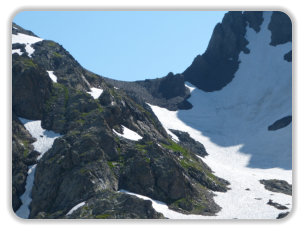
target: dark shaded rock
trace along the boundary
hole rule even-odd
[[[280,213],[277,217],[276,219],[281,219],[288,216],[289,212],[284,212],[286,213]]]
[[[131,149],[126,152],[127,157],[119,180],[119,188],[124,189],[154,198],[162,201],[171,202],[186,196],[189,186],[185,178],[176,163],[171,159],[168,156],[162,155],[151,148],[147,151],[142,150]],[[145,158],[145,151],[147,155]],[[142,148],[148,148],[147,146]]]
[[[292,40],[292,24],[291,20],[288,15],[283,12],[278,11],[274,11],[271,17],[271,20],[268,26],[268,28],[271,32],[271,40],[270,45],[277,46],[275,45],[283,44],[287,42],[291,42]]]
[[[12,75],[12,105],[13,109],[17,116],[35,120],[42,119],[43,109],[44,102],[49,98],[51,94],[51,90],[52,82],[48,76],[45,70],[42,69],[27,56],[20,56],[16,55],[18,56],[13,56]]]
[[[99,98],[99,101],[102,106],[107,106],[112,105],[110,104],[114,101],[113,97],[114,98],[108,90],[104,90],[102,94]]]
[[[98,103],[91,97],[87,93],[69,88],[62,84],[54,83],[52,86],[52,94],[50,98],[45,102],[44,107],[44,111],[42,121],[42,126],[48,129],[59,133],[64,134],[69,130],[75,129],[85,125],[86,117],[90,116],[90,113],[94,113],[96,115],[93,117],[99,117],[102,109]]]
[[[260,17],[260,13],[247,13],[245,17],[242,12],[236,11],[226,13],[221,23],[216,25],[208,46],[204,54],[196,57],[193,62],[183,73],[185,80],[188,81],[204,91],[210,92],[222,89],[225,86],[232,80],[239,65],[238,57],[240,52],[249,53],[247,46],[248,42],[245,38],[247,20],[250,19],[250,25],[256,29],[258,29],[258,27],[261,22]]]
[[[24,162],[27,166],[33,165],[37,163],[37,158],[40,154],[40,153],[34,150],[30,152]]]
[[[250,28],[252,28],[258,33],[260,31],[260,27],[263,21],[263,11],[245,11],[243,14],[245,19],[248,23]]]
[[[141,104],[149,103],[153,105],[157,105],[161,107],[164,107],[170,110],[184,109],[184,110],[193,108],[192,106],[187,100],[190,96],[190,91],[185,87],[184,83],[184,79],[182,75],[177,74],[169,73],[166,77],[154,79],[148,79],[144,81],[128,82],[114,80],[106,78],[105,77],[105,81],[120,89],[122,89],[127,92],[128,95]]]
[[[35,162],[32,155],[33,151],[33,146],[30,144],[35,141],[24,127],[15,114],[13,112],[12,129],[12,201],[13,211],[17,211],[21,204],[20,196],[24,193],[28,168],[29,165]]]
[[[160,219],[165,217],[160,213],[156,212],[152,206],[152,202],[147,200],[140,199],[135,196],[123,193],[106,190],[107,191],[103,191],[87,201],[86,204],[71,214],[72,215],[65,216],[65,218],[74,219],[80,218],[84,219],[88,219],[92,218],[97,219]]]
[[[53,41],[47,40],[43,40],[32,45],[35,50],[32,56],[33,57],[33,61],[46,70],[52,70],[57,77],[57,82],[67,87],[86,92],[90,91],[90,87],[103,88],[104,86],[102,77],[91,72],[85,69],[73,58],[69,52],[64,49],[61,45]]]
[[[32,32],[33,31],[27,30],[26,30],[20,26],[13,22],[12,25],[12,34],[15,34],[20,33],[36,37],[39,37]]]
[[[214,176],[211,172],[210,168],[197,157],[173,142],[168,144],[157,145],[151,142],[143,142],[136,145],[136,149],[129,147],[125,150],[122,150],[124,160],[119,179],[119,188],[140,194],[145,195],[157,200],[164,201],[173,209],[183,213],[190,213],[210,215],[216,213],[220,209],[213,201],[213,194],[207,190],[222,191],[226,191],[228,182]]]
[[[284,55],[284,60],[286,60],[288,62],[292,62],[292,51],[290,51]]]
[[[273,125],[268,126],[268,130],[270,131],[274,131],[285,127],[289,125],[292,121],[292,116],[285,116],[287,117],[283,117],[283,118],[276,121],[272,124]]]
[[[78,131],[72,131],[63,138],[56,139],[52,147],[44,156],[40,161],[37,166],[34,186],[32,192],[33,200],[31,206],[31,217],[35,217],[40,212],[53,213],[60,210],[63,210],[80,200],[83,201],[88,199],[101,190],[108,189],[112,189],[117,190],[117,180],[107,163],[106,158],[105,150],[103,150],[104,141],[100,142],[100,137],[96,132],[91,129],[82,133]],[[112,152],[106,152],[110,154]],[[113,146],[113,151],[115,150]]]
[[[164,98],[167,100],[175,97],[180,96],[182,97],[186,95],[187,91],[187,89],[184,84],[184,81],[183,76],[179,75],[174,75],[171,71],[167,76],[163,78],[150,80],[148,79],[144,81],[137,81],[138,84],[143,86],[150,92],[153,97],[160,98]]]
[[[274,202],[270,199],[267,203],[267,204],[276,208],[280,210],[284,210],[289,208],[285,206],[278,203]]]
[[[289,183],[283,180],[272,179],[270,180],[260,180],[260,183],[264,185],[266,189],[273,192],[282,193],[286,194],[291,196],[292,194],[292,185],[288,184]]]
[[[179,139],[181,145],[190,151],[200,156],[204,157],[208,155],[208,154],[205,149],[204,145],[199,142],[198,142],[191,138],[189,134],[186,132],[170,129],[170,131],[174,133]]]
[[[16,44],[12,44],[12,49],[15,50],[16,49],[20,49],[21,52],[25,53],[26,52],[25,48],[25,44],[24,44],[14,43]]]

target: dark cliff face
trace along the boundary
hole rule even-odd
[[[241,12],[233,11],[226,14],[221,23],[217,24],[214,30],[208,46],[204,54],[197,56],[189,67],[183,73],[185,80],[193,84],[202,90],[209,92],[220,90],[233,80],[235,73],[239,66],[238,58],[241,51],[248,55],[251,51],[246,47],[248,43],[245,37],[246,29],[247,24],[258,33],[263,20],[263,11],[251,11]],[[272,15],[268,28],[272,32],[270,45],[274,46],[288,42],[290,42],[292,38],[292,24],[290,18],[285,13],[275,11]],[[285,57],[286,61],[291,61],[291,51]]]
[[[246,12],[244,13],[236,11],[226,13],[221,23],[217,24],[214,30],[208,46],[204,54],[196,57],[193,62],[183,73],[186,82],[188,81],[201,89],[208,92],[219,90],[228,84],[233,78],[235,73],[238,68],[239,64],[238,58],[241,51],[248,54],[250,51],[246,46],[248,42],[245,37],[247,23],[251,27],[258,32],[260,30],[260,26],[263,20],[262,16],[262,12]]]
[[[276,46],[277,45],[283,44],[287,42],[291,42],[292,40],[292,24],[291,20],[288,15],[282,12],[277,11],[272,13],[271,21],[268,26],[268,28],[271,32],[272,33],[271,37],[271,41],[270,45]]]
[[[42,118],[43,105],[46,100],[50,97],[52,88],[52,82],[48,75],[46,71],[35,63],[29,57],[25,56],[20,56],[17,54],[13,54],[12,75],[12,89],[13,93],[12,98],[12,102],[13,110],[16,114],[18,116],[37,120]]]

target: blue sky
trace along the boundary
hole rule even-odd
[[[215,25],[222,20],[226,11],[24,11],[17,14],[13,21],[26,29],[32,30],[36,34],[42,38],[56,41],[69,51],[80,64],[87,69],[101,75],[115,79],[130,81],[161,77],[165,76],[168,72],[179,73],[183,72],[192,62],[196,55],[201,54],[205,51]]]

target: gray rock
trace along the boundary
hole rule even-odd
[[[285,206],[278,203],[274,202],[270,199],[267,203],[267,204],[276,208],[280,210],[285,210],[289,208]]]
[[[283,180],[272,179],[270,180],[260,180],[260,183],[264,185],[267,190],[274,192],[283,193],[291,196],[292,194],[292,185],[291,185],[287,182]]]
[[[289,212],[284,212],[286,213],[280,213],[277,217],[276,219],[281,219],[288,216]]]
[[[270,45],[276,46],[277,45],[283,44],[287,42],[291,42],[292,40],[292,24],[291,20],[288,15],[283,12],[279,11],[275,11],[272,15],[271,20],[268,26],[268,28],[271,32],[271,40]]]
[[[268,126],[268,130],[270,131],[274,131],[285,127],[289,125],[292,121],[292,116],[288,116],[284,117],[274,122],[272,125]]]

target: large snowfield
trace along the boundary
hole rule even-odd
[[[284,180],[291,184],[292,180],[292,124],[275,131],[268,131],[268,126],[285,116],[292,114],[292,64],[283,59],[284,54],[291,50],[291,43],[274,46],[269,46],[271,33],[267,28],[270,21],[271,13],[266,11],[260,33],[256,32],[247,26],[246,38],[249,42],[247,47],[251,50],[249,54],[240,53],[240,64],[233,80],[220,91],[206,92],[197,89],[188,82],[186,86],[191,90],[191,96],[188,100],[194,107],[190,110],[170,111],[161,107],[150,105],[153,111],[166,129],[175,129],[188,132],[192,138],[202,143],[210,155],[201,159],[209,165],[216,175],[229,181],[231,190],[225,193],[217,192],[214,198],[216,203],[223,208],[215,217],[199,217],[210,219],[275,219],[279,213],[290,211],[292,207],[292,197],[281,193],[276,193],[266,190],[259,180],[264,179],[275,179]],[[267,204],[269,200],[288,206],[289,210],[279,210]]]
[[[29,132],[36,140],[32,145],[34,146],[34,150],[39,152],[41,154],[37,158],[39,161],[45,153],[52,147],[54,140],[61,135],[52,131],[48,131],[42,128],[40,120],[34,121],[28,120],[23,118],[19,118]],[[26,181],[25,192],[20,198],[22,202],[21,206],[16,212],[17,215],[22,218],[28,218],[30,213],[29,206],[32,200],[31,196],[32,188],[34,184],[34,179],[36,167],[37,163],[36,165],[29,166],[28,175]]]

